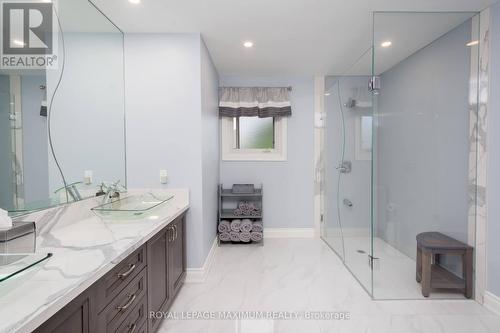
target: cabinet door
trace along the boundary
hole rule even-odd
[[[84,293],[76,298],[69,304],[58,312],[33,332],[40,333],[65,333],[69,332],[74,333],[89,333],[90,316],[89,305],[90,300],[88,295]]]
[[[152,311],[163,311],[170,299],[170,292],[168,286],[169,267],[168,266],[168,239],[173,236],[172,227],[167,227],[147,242],[147,249],[148,293],[148,313]],[[162,320],[149,317],[148,323],[150,332],[154,332]]]
[[[185,214],[176,219],[173,224],[174,233],[169,243],[169,253],[170,257],[169,266],[170,275],[169,275],[171,295],[174,297],[178,291],[184,281],[186,268],[185,255]]]

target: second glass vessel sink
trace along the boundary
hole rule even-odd
[[[92,208],[92,211],[103,218],[109,218],[132,219],[143,218],[154,210],[154,209],[168,201],[174,197],[173,195],[157,194],[151,192],[146,194],[132,195]]]

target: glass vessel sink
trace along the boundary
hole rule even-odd
[[[92,208],[92,211],[102,218],[109,219],[136,219],[148,217],[154,210],[156,208],[173,198],[173,195],[156,194],[151,192],[145,194],[133,195],[126,197]],[[153,214],[150,218],[156,217]]]
[[[53,253],[46,253],[40,254],[36,253],[24,254],[0,254],[0,283],[30,268],[51,257]]]

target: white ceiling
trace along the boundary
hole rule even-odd
[[[372,35],[372,11],[480,11],[497,0],[144,0],[138,5],[131,4],[126,0],[93,0],[93,2],[125,32],[166,32],[170,33],[201,32],[219,73],[225,75],[290,75],[343,74],[370,47]],[[415,45],[437,37],[446,29],[456,26],[462,18],[453,18],[440,24],[437,20],[433,29],[418,29],[418,24],[410,28],[417,29],[412,36],[419,40],[415,43],[406,38],[406,45],[391,62],[402,60]],[[242,42],[246,40],[252,40],[255,44],[253,49],[243,49]]]

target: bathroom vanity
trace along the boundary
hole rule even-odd
[[[130,255],[76,298],[39,327],[35,332],[83,332],[155,332],[162,320],[149,318],[149,312],[166,311],[182,285],[185,275],[185,212],[156,234],[148,241]]]
[[[35,213],[24,218],[36,220],[36,252],[53,252],[52,257],[7,280],[0,283],[0,305],[3,309],[0,324],[0,332],[156,332],[162,321],[161,317],[148,318],[150,312],[167,311],[184,282],[186,271],[185,231],[187,211],[189,207],[189,191],[185,189],[169,189],[164,192],[173,198],[152,211],[133,219],[104,219],[90,209],[100,202],[97,197],[69,205]]]

